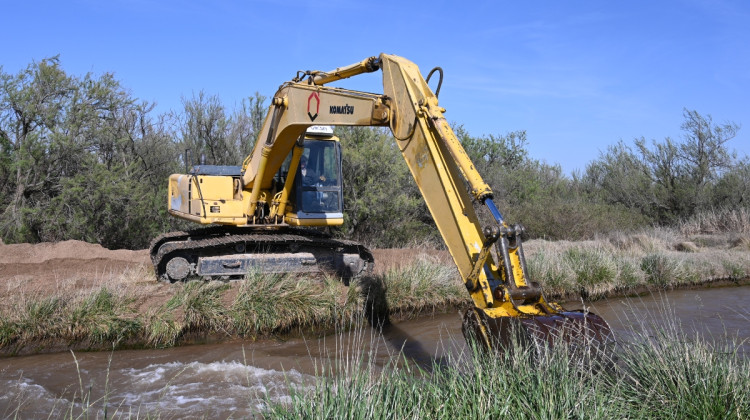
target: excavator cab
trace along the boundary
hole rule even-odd
[[[292,205],[288,207],[283,220],[288,224],[294,226],[334,226],[343,224],[343,202],[341,158],[341,146],[338,138],[334,136],[332,127],[312,126],[305,134],[304,139],[301,143],[302,149],[294,175],[291,199]],[[279,180],[288,176],[292,166],[293,154],[290,154],[279,170]]]

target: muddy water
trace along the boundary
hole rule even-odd
[[[351,355],[364,355],[367,360],[372,360],[376,369],[385,365],[401,350],[410,362],[426,366],[449,363],[449,354],[457,355],[466,348],[460,330],[460,317],[455,312],[397,324],[380,334],[368,328],[345,334],[317,339],[295,339],[286,341],[240,342],[182,347],[173,349],[42,355],[0,359],[0,415],[7,418],[17,413],[19,418],[60,417],[71,410],[76,414],[89,407],[90,413],[102,415],[105,406],[108,415],[158,413],[163,417],[187,418],[203,415],[211,418],[246,417],[263,410],[266,401],[279,402],[288,400],[290,387],[303,390],[311,385],[314,374],[322,369],[325,360],[333,360],[335,365],[345,368]],[[750,286],[672,292],[629,299],[613,299],[588,305],[606,319],[617,335],[626,336],[634,324],[637,329],[663,324],[664,319],[673,319],[687,332],[697,331],[719,340],[746,340],[740,350],[750,356]],[[583,306],[572,302],[565,306],[572,309]]]
[[[651,335],[673,330],[679,330],[685,333],[685,338],[690,340],[697,336],[713,342],[724,343],[734,347],[746,357],[750,357],[750,286],[742,286],[692,290],[680,290],[625,299],[612,299],[586,304],[587,308],[606,319],[621,341],[627,340],[633,331],[640,334],[646,330]],[[582,304],[567,303],[566,308],[583,308]]]

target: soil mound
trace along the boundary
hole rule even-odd
[[[109,250],[100,245],[74,240],[69,240],[55,243],[21,244],[4,244],[0,242],[0,264],[41,263],[52,260],[65,259],[87,260],[100,259],[138,263],[148,263],[148,252],[144,250],[135,251],[127,250]]]
[[[99,245],[73,240],[54,243],[24,244],[0,244],[0,293],[16,293],[22,291],[31,291],[44,294],[61,287],[87,288],[113,281],[129,270],[146,269],[150,264],[147,250],[132,251],[128,250],[109,250]]]

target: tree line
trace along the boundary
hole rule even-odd
[[[202,155],[209,164],[240,164],[253,148],[266,114],[266,98],[257,93],[229,109],[218,97],[200,92],[182,100],[182,109],[158,114],[153,104],[137,99],[111,74],[75,76],[64,72],[58,56],[31,63],[15,75],[0,70],[0,238],[7,243],[53,241],[76,239],[99,243],[108,248],[145,248],[153,237],[167,231],[195,227],[167,215],[166,194],[167,176],[185,170],[186,161]],[[707,209],[747,207],[750,196],[750,160],[736,157],[727,144],[739,130],[737,123],[714,123],[711,117],[686,108],[681,139],[621,141],[611,146],[581,172],[566,176],[559,165],[537,160],[528,155],[525,131],[474,137],[460,124],[453,128],[476,166],[495,193],[495,200],[509,221],[523,222],[532,236],[556,239],[583,239],[601,232],[673,224]],[[371,127],[336,127],[343,149],[345,224],[332,233],[381,247],[408,246],[423,243],[440,243],[433,221],[389,131]],[[480,218],[490,219],[480,208]]]

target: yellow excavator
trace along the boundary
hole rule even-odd
[[[546,301],[539,284],[528,279],[522,241],[523,226],[507,224],[495,205],[491,188],[483,181],[443,115],[446,110],[437,104],[443,70],[437,67],[424,79],[416,64],[398,56],[383,54],[331,71],[301,71],[277,90],[253,151],[240,166],[197,165],[186,174],[174,174],[169,177],[168,206],[170,215],[211,226],[188,232],[172,232],[154,239],[149,250],[158,278],[167,281],[181,281],[193,278],[241,278],[250,270],[306,273],[329,269],[347,281],[367,273],[374,263],[371,252],[359,243],[327,237],[312,227],[341,225],[343,221],[342,172],[340,143],[329,126],[378,126],[389,127],[437,225],[474,305],[464,315],[464,333],[476,337],[489,348],[518,337],[546,341],[587,338],[603,344],[612,334],[605,320],[592,313],[564,310],[559,304]],[[326,86],[333,81],[382,70],[384,94],[377,94]],[[493,224],[482,229],[473,202],[484,204],[495,219]],[[440,78],[435,94],[427,83],[436,70]]]

